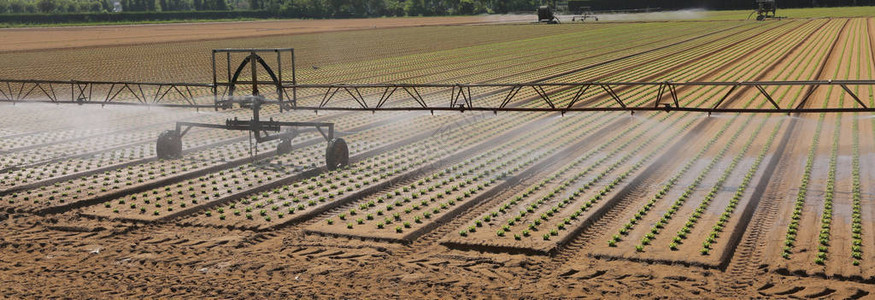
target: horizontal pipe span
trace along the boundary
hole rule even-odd
[[[489,87],[530,87],[534,86],[541,87],[565,87],[598,86],[604,85],[611,86],[657,86],[661,85],[688,86],[733,86],[737,85],[744,86],[801,86],[824,85],[875,85],[875,80],[808,80],[806,81],[749,81],[727,82],[704,81],[698,82],[673,82],[669,81],[657,82],[563,82],[551,83],[533,82],[511,83],[473,83],[433,84],[403,83],[348,84],[293,84],[288,81],[283,81],[284,88],[370,88],[402,87],[415,88]],[[80,84],[133,85],[196,87],[214,87],[212,83],[172,82],[144,82],[122,81],[41,80],[25,79],[0,79],[0,83]],[[274,81],[258,81],[258,84],[277,86]],[[252,81],[240,81],[235,85],[252,84]],[[228,86],[232,84],[219,82],[214,86]]]
[[[559,107],[555,108],[533,108],[511,107],[500,108],[482,107],[459,108],[443,107],[393,107],[371,108],[349,107],[306,107],[298,106],[293,110],[330,111],[364,111],[368,112],[385,111],[455,111],[459,112],[472,111],[501,112],[618,112],[658,111],[669,112],[675,111],[692,112],[715,113],[822,113],[855,112],[875,112],[875,108],[811,108],[789,109],[756,109],[734,108],[719,108],[715,109],[690,107],[672,107],[668,108],[652,107],[590,107],[564,108]]]
[[[350,107],[311,107],[297,106],[292,110],[313,111],[363,111],[367,112],[388,111],[424,111],[428,112],[439,111],[455,111],[459,112],[470,111],[503,112],[612,112],[621,111],[626,112],[649,111],[662,111],[666,112],[681,111],[712,113],[816,113],[861,112],[875,112],[875,108],[804,108],[796,109],[760,109],[722,108],[712,109],[708,108],[678,107],[663,108],[657,107],[610,107],[538,108],[507,107],[503,108],[481,107],[452,108],[448,107],[390,107],[372,108]],[[0,99],[0,102],[13,103],[36,103],[59,104],[85,104],[108,105],[146,106],[155,107],[186,108],[213,108],[213,105],[165,104],[152,104],[129,102],[102,102],[48,101],[13,101]],[[271,101],[264,104],[272,104],[279,103]]]
[[[277,101],[258,96],[232,96],[219,93],[215,87],[231,85],[227,83],[203,84],[197,83],[112,82],[108,81],[55,81],[33,80],[0,80],[0,84],[6,83],[5,89],[0,85],[0,102],[25,103],[128,105],[187,108],[219,108],[230,103],[247,103],[255,101],[264,104],[281,104],[290,110],[357,111],[444,111],[563,112],[612,111],[681,111],[715,113],[798,113],[875,112],[874,108],[870,108],[847,86],[875,85],[875,80],[822,80],[800,81],[678,82],[592,82],[546,83],[531,82],[519,83],[438,84],[387,83],[383,84],[298,84],[289,85],[285,82],[255,82],[261,84],[279,86],[283,89],[297,89],[325,90],[321,103],[317,106],[299,106],[296,101]],[[722,99],[713,107],[703,108],[681,106],[678,102],[679,96],[674,92],[678,86],[729,87],[729,91],[723,99],[729,96],[740,86],[755,87],[772,105],[766,109],[749,109],[721,107]],[[765,86],[790,86],[816,88],[823,85],[840,87],[856,101],[858,107],[790,108],[781,107],[766,90]],[[614,90],[631,86],[651,86],[659,88],[659,96],[648,104],[630,107]],[[589,107],[578,103],[581,93],[593,88],[603,89],[620,107]],[[480,92],[472,93],[472,88],[503,88],[510,91],[500,105],[479,106],[476,100],[480,100],[484,94]],[[525,87],[534,88],[541,100],[536,107],[520,107],[507,104],[516,103],[516,94]],[[452,89],[449,105],[442,101],[427,100],[420,95],[419,88]],[[386,102],[400,88],[410,96],[419,106],[385,107]],[[561,91],[578,88],[580,90],[568,106],[559,105],[550,98],[558,91],[544,87],[554,87]],[[199,103],[188,88],[212,87],[214,95],[213,103]],[[342,90],[360,105],[356,107],[335,105],[330,101]],[[377,103],[369,103],[358,89],[385,89],[383,95]],[[53,84],[70,87],[71,92],[67,95],[76,100],[61,100],[52,87]],[[160,103],[173,88],[187,103]],[[115,99],[125,88],[113,89],[118,85],[124,85],[134,98],[125,100]],[[89,86],[109,85],[109,92],[95,96]],[[663,90],[670,91],[675,104],[661,102]],[[27,98],[37,88],[50,100]],[[158,86],[157,91],[150,91],[151,96],[143,91],[143,86]],[[11,83],[18,84],[17,92],[11,87]],[[128,86],[138,86],[139,93]],[[50,92],[45,90],[43,85],[49,85]],[[185,87],[186,93],[181,91],[179,87]],[[34,85],[25,90],[28,84]]]
[[[713,82],[709,81],[695,82],[673,82],[669,81],[661,82],[570,82],[548,83],[535,82],[515,83],[479,83],[471,84],[467,83],[443,84],[388,83],[370,84],[283,84],[283,88],[391,88],[396,87],[401,88],[405,87],[412,88],[439,88],[468,87],[474,88],[481,87],[570,87],[593,86],[658,86],[663,85],[686,86],[733,86],[737,85],[744,86],[801,86],[824,85],[875,85],[875,80],[812,80],[808,81],[750,81],[728,82]]]

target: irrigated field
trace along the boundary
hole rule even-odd
[[[229,118],[249,118],[251,110],[202,111],[162,108],[20,104],[0,104],[0,295],[7,297],[211,297],[294,298],[311,295],[335,298],[564,297],[864,297],[875,291],[875,190],[875,118],[864,113],[782,114],[703,114],[691,112],[484,113],[476,112],[282,112],[270,106],[261,113],[276,120],[334,122],[337,134],[349,142],[350,166],[331,171],[325,168],[325,141],[318,132],[305,133],[294,139],[292,153],[276,154],[277,141],[251,145],[246,133],[194,128],[184,138],[182,159],[157,160],[154,143],[160,133],[181,120],[220,123]],[[300,83],[451,83],[697,81],[875,79],[875,18],[858,17],[749,21],[688,21],[542,25],[522,24],[404,27],[421,23],[386,22],[403,28],[274,35],[228,39],[236,36],[159,37],[149,43],[134,39],[123,42],[74,45],[43,44],[8,48],[0,54],[0,79],[210,81],[210,48],[295,47]],[[765,87],[783,107],[854,107],[857,102],[840,88]],[[727,92],[728,87],[682,86],[679,100],[691,107],[710,107]],[[733,108],[761,108],[768,103],[756,88],[741,88],[722,105]],[[615,90],[630,103],[646,103],[657,97],[655,86],[635,86]],[[875,106],[872,86],[851,87],[866,105]],[[594,89],[581,97],[587,103],[611,103],[611,97]],[[556,105],[568,105],[576,89],[555,96]],[[319,102],[321,95],[301,92],[301,103]],[[535,90],[523,88],[518,99],[538,99]],[[15,86],[3,86],[0,95],[22,92]],[[501,95],[484,95],[482,101],[501,101]],[[454,19],[427,24],[469,23]]]

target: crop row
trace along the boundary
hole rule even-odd
[[[808,197],[809,186],[812,175],[812,171],[817,156],[817,152],[826,114],[820,114],[808,153],[805,166],[803,170],[801,183],[798,190],[790,222],[788,226],[784,241],[783,251],[781,255],[786,259],[790,259],[797,242],[797,238],[800,228],[800,224],[803,214],[806,200]],[[824,210],[821,216],[821,227],[819,231],[818,240],[817,253],[814,260],[815,264],[824,264],[827,254],[830,237],[830,227],[832,215],[832,202],[834,195],[835,173],[838,137],[836,133],[830,157],[829,166],[829,170],[826,181],[826,191],[824,197]],[[826,99],[824,105],[828,102],[832,89],[827,92]],[[836,130],[839,130],[840,126],[836,126]]]
[[[56,116],[56,123],[61,123],[54,126],[46,126],[46,130],[38,130],[12,137],[0,139],[0,151],[11,152],[43,145],[125,133],[137,131],[178,120],[198,117],[202,115],[190,110],[174,110],[170,111],[160,110],[156,112],[149,111],[143,108],[99,108],[91,107],[91,109],[82,111],[83,116],[68,112],[69,116]],[[34,112],[20,112],[24,117],[35,118],[44,112],[36,111]],[[110,118],[105,115],[113,115],[110,111],[122,110],[123,114],[116,118]],[[43,127],[28,125],[29,129]],[[56,128],[60,125],[67,125],[66,127]]]
[[[663,33],[658,39],[655,37],[635,40],[636,44],[646,45],[654,41],[666,43],[692,33],[705,31],[694,26],[679,26],[674,25],[641,26],[637,28],[608,27],[545,37],[448,50],[426,55],[406,56],[359,62],[361,63],[327,66],[314,74],[304,77],[310,82],[327,83],[325,75],[343,74],[351,70],[363,70],[375,75],[367,81],[387,81],[410,80],[411,71],[425,71],[416,73],[421,76],[429,76],[468,67],[459,76],[474,76],[490,78],[488,76],[480,76],[483,72],[483,65],[492,68],[492,72],[505,74],[520,74],[525,72],[516,72],[500,71],[512,66],[536,63],[547,65],[557,63],[569,64],[573,62],[578,65],[581,58],[596,55],[613,55],[612,53],[629,46],[613,42],[625,39],[642,31],[659,32],[661,28],[670,27],[674,29],[670,34]],[[583,53],[578,50],[583,41],[598,43],[605,46]],[[547,58],[536,54],[548,49],[555,54]],[[442,77],[424,80],[432,82],[449,78],[456,78],[456,76]],[[533,49],[521,54],[519,49]],[[480,70],[472,75],[471,69]],[[409,62],[415,59],[419,63],[413,64]],[[543,43],[548,39],[551,43]],[[726,25],[714,26],[720,28]],[[564,45],[560,49],[557,45]]]
[[[314,176],[286,185],[281,189],[238,197],[230,203],[194,216],[183,222],[193,224],[217,226],[229,226],[249,228],[269,227],[304,218],[312,214],[351,200],[357,199],[357,194],[363,190],[393,182],[401,177],[433,162],[443,160],[464,148],[482,142],[477,136],[487,136],[498,135],[509,128],[508,121],[499,118],[485,120],[469,132],[454,131],[400,147],[382,154],[377,157],[353,164],[348,168]],[[247,210],[259,210],[258,215],[246,214]],[[534,118],[533,114],[519,121]]]
[[[112,218],[151,221],[179,214],[180,210],[189,211],[205,205],[225,201],[229,198],[248,193],[252,190],[282,181],[324,164],[324,144],[320,143],[300,149],[297,149],[291,153],[274,157],[265,162],[242,165],[232,170],[215,172],[175,185],[154,188],[144,192],[119,198],[102,204],[86,208],[86,214]],[[392,144],[402,140],[422,130],[432,129],[436,121],[429,122],[416,122],[414,126],[408,126],[401,128],[393,128],[388,124],[344,137],[349,145],[349,151],[352,156]]]
[[[109,170],[86,177],[80,177],[51,185],[4,195],[0,204],[26,210],[45,209],[118,194],[130,190],[136,189],[140,186],[171,181],[189,174],[219,167],[229,164],[241,164],[249,160],[248,153],[252,150],[247,142],[239,142],[218,147],[209,148],[186,156],[178,160],[151,160],[145,164],[130,165],[124,168]],[[292,154],[298,168],[312,168],[322,163],[317,154],[323,152],[319,144],[308,148],[306,156],[299,150]],[[273,150],[275,142],[257,144],[259,153]],[[371,149],[378,145],[360,141],[354,145],[362,151]],[[361,134],[379,135],[379,129],[370,129]],[[77,172],[81,166],[73,166],[72,172]],[[82,168],[90,167],[94,168],[100,166],[82,166]]]
[[[690,216],[687,221],[668,245],[669,249],[673,250],[677,250],[680,244],[687,239],[692,230],[721,190],[729,177],[735,170],[738,165],[745,156],[756,138],[759,134],[767,122],[763,121],[752,133],[746,143],[733,159],[713,185],[706,196],[702,199],[700,204]],[[745,180],[737,189],[731,200],[730,205],[737,205],[743,195],[747,183],[753,176],[758,168],[752,168],[745,176]],[[725,211],[720,217],[716,225],[712,228],[714,233],[718,233],[722,231],[724,226],[728,223],[731,216],[731,211]],[[673,204],[670,211],[676,211],[681,208],[678,204],[686,200],[692,193],[695,188],[690,186],[685,192],[683,198]],[[703,253],[710,253],[710,245],[714,243],[719,234],[711,234],[706,240],[708,243],[707,251],[699,251]],[[739,138],[736,135],[733,139]]]
[[[498,180],[506,179],[526,170],[530,166],[561,149],[570,142],[577,140],[606,125],[610,120],[598,122],[584,122],[593,115],[582,117],[571,117],[561,122],[567,127],[559,124],[550,127],[558,128],[538,136],[528,136],[507,142],[490,152],[488,156],[480,156],[475,160],[464,161],[443,171],[426,176],[408,189],[384,191],[386,196],[378,196],[374,205],[369,205],[374,199],[359,204],[359,208],[378,216],[396,209],[400,211],[380,220],[359,220],[343,229],[342,224],[332,226],[333,218],[326,219],[326,224],[313,225],[312,231],[344,235],[362,236],[394,240],[407,240],[429,228],[438,220],[454,216],[457,211],[472,204],[480,193],[489,193]],[[393,193],[400,198],[391,203]],[[428,185],[430,180],[435,183],[425,188],[418,185]],[[342,219],[347,215],[342,213],[336,216]],[[360,229],[356,223],[369,226]]]
[[[150,164],[160,163],[155,161],[155,152],[154,140],[134,146],[111,151],[100,151],[92,156],[80,158],[71,158],[49,163],[32,166],[8,172],[0,176],[0,191],[16,190],[25,185],[33,185],[40,182],[48,182],[53,183],[58,178],[67,178],[82,174],[88,174],[96,171],[113,172],[122,167],[143,168]],[[212,159],[213,163],[218,164],[223,163],[227,160],[233,161],[247,156],[250,152],[244,147],[249,144],[244,135],[236,132],[213,130],[193,130],[183,139],[184,151],[196,150],[194,153],[186,153],[186,156],[206,157]],[[369,116],[362,117],[345,116],[336,119],[338,126],[342,126],[346,130],[358,130],[376,124],[386,116],[373,117]],[[292,143],[316,140],[321,138],[320,134],[311,132],[299,135]],[[259,145],[258,152],[270,151],[275,143]],[[182,159],[184,165],[187,158]]]
[[[3,111],[0,126],[5,134],[1,135],[5,143],[7,138],[14,142],[19,136],[42,136],[51,141],[64,138],[85,136],[105,133],[117,129],[112,125],[117,123],[128,124],[136,124],[137,120],[153,118],[157,115],[168,118],[173,118],[195,114],[189,111],[170,112],[158,110],[151,111],[140,108],[130,107],[99,108],[94,106],[85,106],[77,107],[43,104],[7,106]],[[13,144],[7,144],[2,149],[6,150],[11,148],[33,144],[25,139]]]
[[[478,218],[471,224],[465,226],[460,230],[469,230],[473,227],[476,231],[478,226],[500,227],[508,236],[512,235],[514,240],[527,240],[522,243],[534,246],[533,237],[541,224],[559,216],[562,209],[567,210],[598,182],[633,158],[639,156],[638,152],[643,149],[655,149],[643,157],[635,164],[622,173],[617,175],[613,181],[604,186],[594,195],[566,218],[561,221],[562,225],[548,226],[548,231],[540,236],[545,240],[550,240],[552,236],[559,235],[559,231],[563,230],[600,200],[604,197],[623,180],[633,172],[642,166],[644,162],[663,149],[659,146],[647,148],[647,146],[659,137],[659,134],[651,136],[625,155],[609,166],[562,201],[539,215],[538,212],[545,210],[539,206],[546,204],[552,198],[549,194],[543,198],[528,204],[523,209],[524,199],[538,188],[533,188],[528,190],[522,195],[503,204],[499,210],[488,213]],[[450,243],[461,244],[473,243],[478,244],[477,240],[483,240],[482,236],[466,235],[452,239]],[[674,134],[681,133],[694,122],[689,122]],[[560,185],[558,189],[553,191],[554,195],[569,186]],[[505,215],[505,218],[498,218],[500,214]],[[661,144],[667,144],[670,138]],[[511,215],[512,210],[518,212]],[[617,153],[612,153],[607,156],[612,156]]]
[[[556,229],[551,230],[550,235],[557,234],[557,236],[560,230],[557,228],[561,227],[564,228],[568,227],[568,226],[570,222],[566,223],[563,219],[562,225],[558,224],[556,225]],[[529,224],[531,225],[538,226],[538,224],[534,222],[533,222]],[[528,231],[529,235],[531,235],[531,229],[523,229]],[[555,207],[554,207],[547,211],[552,211],[557,208]],[[541,236],[545,238],[550,238],[550,236]],[[525,237],[525,234],[521,232],[522,237]],[[492,213],[497,215],[499,213],[497,212],[492,212]],[[593,197],[596,198],[601,198],[597,195]],[[569,220],[567,221],[571,221],[574,219],[568,218]],[[575,217],[580,216],[579,212]],[[511,203],[505,203],[505,206],[509,204]],[[548,219],[551,216],[547,215]],[[574,214],[573,214],[569,216],[574,216]],[[579,195],[580,191],[578,191]],[[593,204],[589,205],[592,206],[592,205]],[[485,217],[489,215],[484,216]],[[516,218],[515,216],[514,219]]]
[[[705,235],[695,235],[697,238],[701,236],[704,240],[702,242],[703,248],[698,251],[702,254],[709,254],[723,229],[729,224],[732,214],[742,199],[747,187],[759,169],[759,165],[768,153],[776,134],[780,128],[779,124],[769,137],[764,148],[733,193],[732,197],[723,212],[710,229]],[[702,196],[702,202],[691,211],[687,212],[689,216],[686,222],[678,231],[671,241],[667,243],[669,250],[677,250],[682,242],[689,237],[694,227],[702,217],[706,215],[706,211],[715,198],[725,182],[744,156],[756,135],[752,135],[748,142],[730,163],[729,168],[725,169],[708,193]],[[681,207],[676,201],[667,211],[680,211]],[[758,132],[766,124],[765,119],[754,132]],[[688,193],[687,197],[692,196],[692,190],[688,189]],[[661,223],[668,228],[665,222],[656,221],[657,225]],[[753,96],[745,105],[751,105]],[[706,219],[713,219],[709,215]],[[681,201],[687,198],[682,196]]]
[[[757,172],[775,139],[783,121],[775,127],[775,128],[769,136],[763,148],[752,165],[744,176],[742,182],[739,184],[724,210],[702,243],[702,247],[699,251],[701,255],[706,255],[710,254],[720,234],[728,224],[732,214],[736,209],[745,193],[747,188]],[[692,226],[686,226],[680,229],[674,241],[678,238],[691,233]],[[688,220],[687,224],[695,223],[699,218],[694,215]],[[764,121],[756,131],[758,133],[765,124]],[[707,201],[703,201],[702,205],[707,206]],[[794,64],[794,69],[799,66]],[[746,144],[745,153],[748,146]],[[784,93],[790,92],[785,90]]]
[[[761,164],[768,154],[773,143],[784,121],[782,121],[776,125],[769,136],[762,149],[742,179],[733,192],[731,198],[722,212],[710,228],[710,232],[693,235],[699,238],[703,238],[702,247],[699,252],[702,256],[710,254],[720,234],[731,222],[733,213],[741,202],[749,185],[759,170]],[[720,190],[723,183],[747,151],[756,134],[754,134],[738,155],[732,161],[729,168],[725,170],[708,194],[696,209],[690,213],[690,216],[684,226],[679,229],[677,234],[669,244],[669,250],[676,250],[679,246],[680,242],[690,237],[693,232],[694,225],[698,223],[716,196],[716,192]],[[759,132],[766,123],[765,119],[754,132]],[[800,65],[789,64],[794,68]],[[707,219],[713,219],[710,215]],[[789,92],[789,89],[783,92]]]
[[[620,235],[627,235],[632,228],[647,215],[656,203],[664,198],[669,192],[694,165],[710,150],[713,145],[717,143],[734,122],[735,118],[733,120],[726,122],[720,130],[711,136],[709,142],[705,145],[671,178],[656,193],[623,227],[609,242],[609,246],[615,246],[620,240]],[[635,249],[641,253],[644,249],[664,227],[680,207],[690,196],[693,192],[722,158],[738,137],[744,130],[749,123],[745,121],[741,126],[718,153],[712,158],[710,162],[693,181],[679,198],[675,201],[670,209],[663,214],[662,218],[658,221],[650,228],[650,232],[641,238],[639,245]],[[708,197],[712,197],[715,195],[710,195]]]
[[[0,179],[0,186],[4,191],[23,185],[79,173],[84,173],[97,169],[109,170],[114,166],[147,161],[155,157],[154,151],[157,134],[160,130],[153,128],[139,133],[140,137],[133,140],[126,140],[119,149],[113,150],[112,146],[104,143],[105,139],[92,139],[38,148],[32,150],[10,154],[8,162],[15,165],[15,170],[4,173]],[[213,130],[193,130],[184,141],[184,149],[189,149],[211,145],[232,138],[243,139],[239,133]]]
[[[852,251],[851,255],[854,260],[852,263],[858,266],[863,257],[862,240],[863,229],[862,220],[861,182],[860,175],[860,152],[859,129],[859,123],[856,119],[852,121],[852,137],[853,141],[852,166],[852,192],[851,237],[851,247]]]

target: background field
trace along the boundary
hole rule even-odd
[[[861,114],[764,115],[673,113],[437,113],[361,113],[263,112],[283,121],[332,121],[350,145],[351,166],[331,172],[324,169],[324,143],[318,133],[300,135],[291,154],[273,155],[274,143],[259,144],[255,163],[246,134],[195,129],[185,137],[185,158],[167,161],[155,159],[154,140],[177,119],[217,122],[250,114],[245,110],[210,112],[153,108],[3,104],[0,116],[0,295],[11,297],[296,297],[310,295],[333,297],[606,297],[865,297],[875,290],[875,223],[871,222],[875,201],[869,184],[875,171],[875,118]],[[210,78],[209,49],[241,47],[292,47],[297,49],[301,83],[456,82],[699,81],[872,79],[875,68],[875,19],[858,9],[780,10],[791,19],[761,22],[746,21],[740,12],[709,13],[707,20],[612,22],[561,25],[499,24],[517,19],[436,18],[375,20],[378,28],[366,29],[368,21],[300,21],[301,28],[283,28],[290,23],[241,23],[239,31],[225,31],[226,26],[158,25],[147,28],[34,29],[47,37],[26,38],[27,28],[0,32],[17,42],[0,45],[0,78],[208,82]],[[811,107],[858,105],[840,89],[821,88],[803,105]],[[680,100],[693,106],[706,106],[727,92],[723,88],[689,88]],[[764,103],[752,88],[727,99],[729,107],[752,108]],[[781,87],[768,90],[783,105],[796,105],[806,89]],[[647,87],[616,90],[629,101],[651,101],[657,91]],[[875,105],[875,91],[864,85],[854,90],[867,105]],[[593,104],[612,100],[592,91],[583,98]],[[521,97],[534,100],[535,91],[523,90]],[[573,90],[556,99],[567,104]],[[53,41],[49,34],[70,39]]]

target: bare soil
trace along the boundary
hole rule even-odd
[[[533,19],[529,16],[505,15],[507,16],[477,16],[413,18],[388,18],[325,20],[286,20],[230,22],[161,24],[91,26],[20,28],[0,29],[0,40],[4,41],[0,47],[0,52],[38,50],[126,45],[154,43],[211,40],[256,37],[341,31],[426,26],[461,25],[524,22]]]

